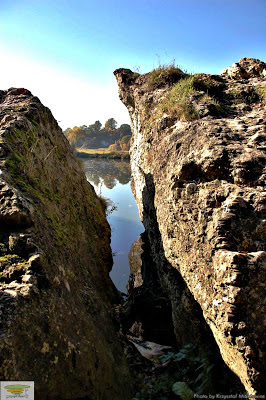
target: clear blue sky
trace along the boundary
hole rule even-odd
[[[266,61],[266,0],[164,0],[64,0],[0,0],[0,50],[1,60],[0,89],[6,89],[11,86],[25,86],[41,99],[44,104],[51,108],[53,113],[63,127],[92,123],[98,118],[104,123],[107,118],[114,117],[120,124],[129,121],[126,109],[118,99],[116,83],[112,73],[115,68],[124,67],[147,72],[157,66],[175,60],[178,65],[190,72],[218,73],[224,68],[244,57],[253,57]]]

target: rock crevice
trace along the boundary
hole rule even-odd
[[[266,64],[255,59],[241,59],[238,63],[222,72],[221,76],[199,74],[189,77],[184,74],[170,80],[171,68],[161,72],[159,78],[154,71],[149,74],[139,75],[125,69],[116,70],[115,74],[119,87],[120,98],[128,108],[131,119],[133,134],[131,146],[132,187],[149,240],[154,268],[161,284],[171,303],[173,323],[177,339],[184,342],[189,331],[179,334],[183,314],[176,311],[180,308],[180,285],[177,278],[169,279],[169,270],[178,271],[185,288],[200,307],[205,320],[210,327],[225,362],[240,379],[249,394],[261,394],[263,389],[264,363],[264,319],[265,309],[263,293],[265,286],[265,149],[265,78]],[[197,318],[191,316],[191,329],[197,322]]]

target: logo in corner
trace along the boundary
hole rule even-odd
[[[7,382],[1,382],[1,395],[0,399],[2,400],[13,399],[21,399],[34,400],[34,382],[32,381],[27,382],[15,381],[11,381]]]

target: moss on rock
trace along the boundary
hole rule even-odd
[[[0,181],[0,192],[2,200],[0,207],[0,261],[2,268],[0,302],[2,313],[2,340],[0,344],[0,355],[4,361],[0,367],[0,380],[10,380],[34,381],[37,399],[82,398],[108,399],[112,400],[129,399],[132,393],[131,376],[117,335],[112,306],[119,296],[109,276],[112,260],[110,245],[110,230],[101,203],[77,162],[66,139],[50,111],[25,89],[12,89],[3,93],[0,106],[1,113],[5,115],[0,131],[1,145],[0,152],[3,156],[1,162],[2,173]]]

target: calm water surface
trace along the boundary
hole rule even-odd
[[[137,206],[130,187],[131,174],[129,161],[112,160],[102,159],[80,159],[84,171],[88,180],[94,187],[97,194],[107,198],[110,203],[108,208],[110,212],[113,208],[114,209],[107,217],[109,223],[112,231],[111,242],[111,247],[114,254],[114,265],[110,275],[118,290],[125,292],[130,270],[129,269],[128,254],[132,244],[144,230],[143,226],[140,220]]]

